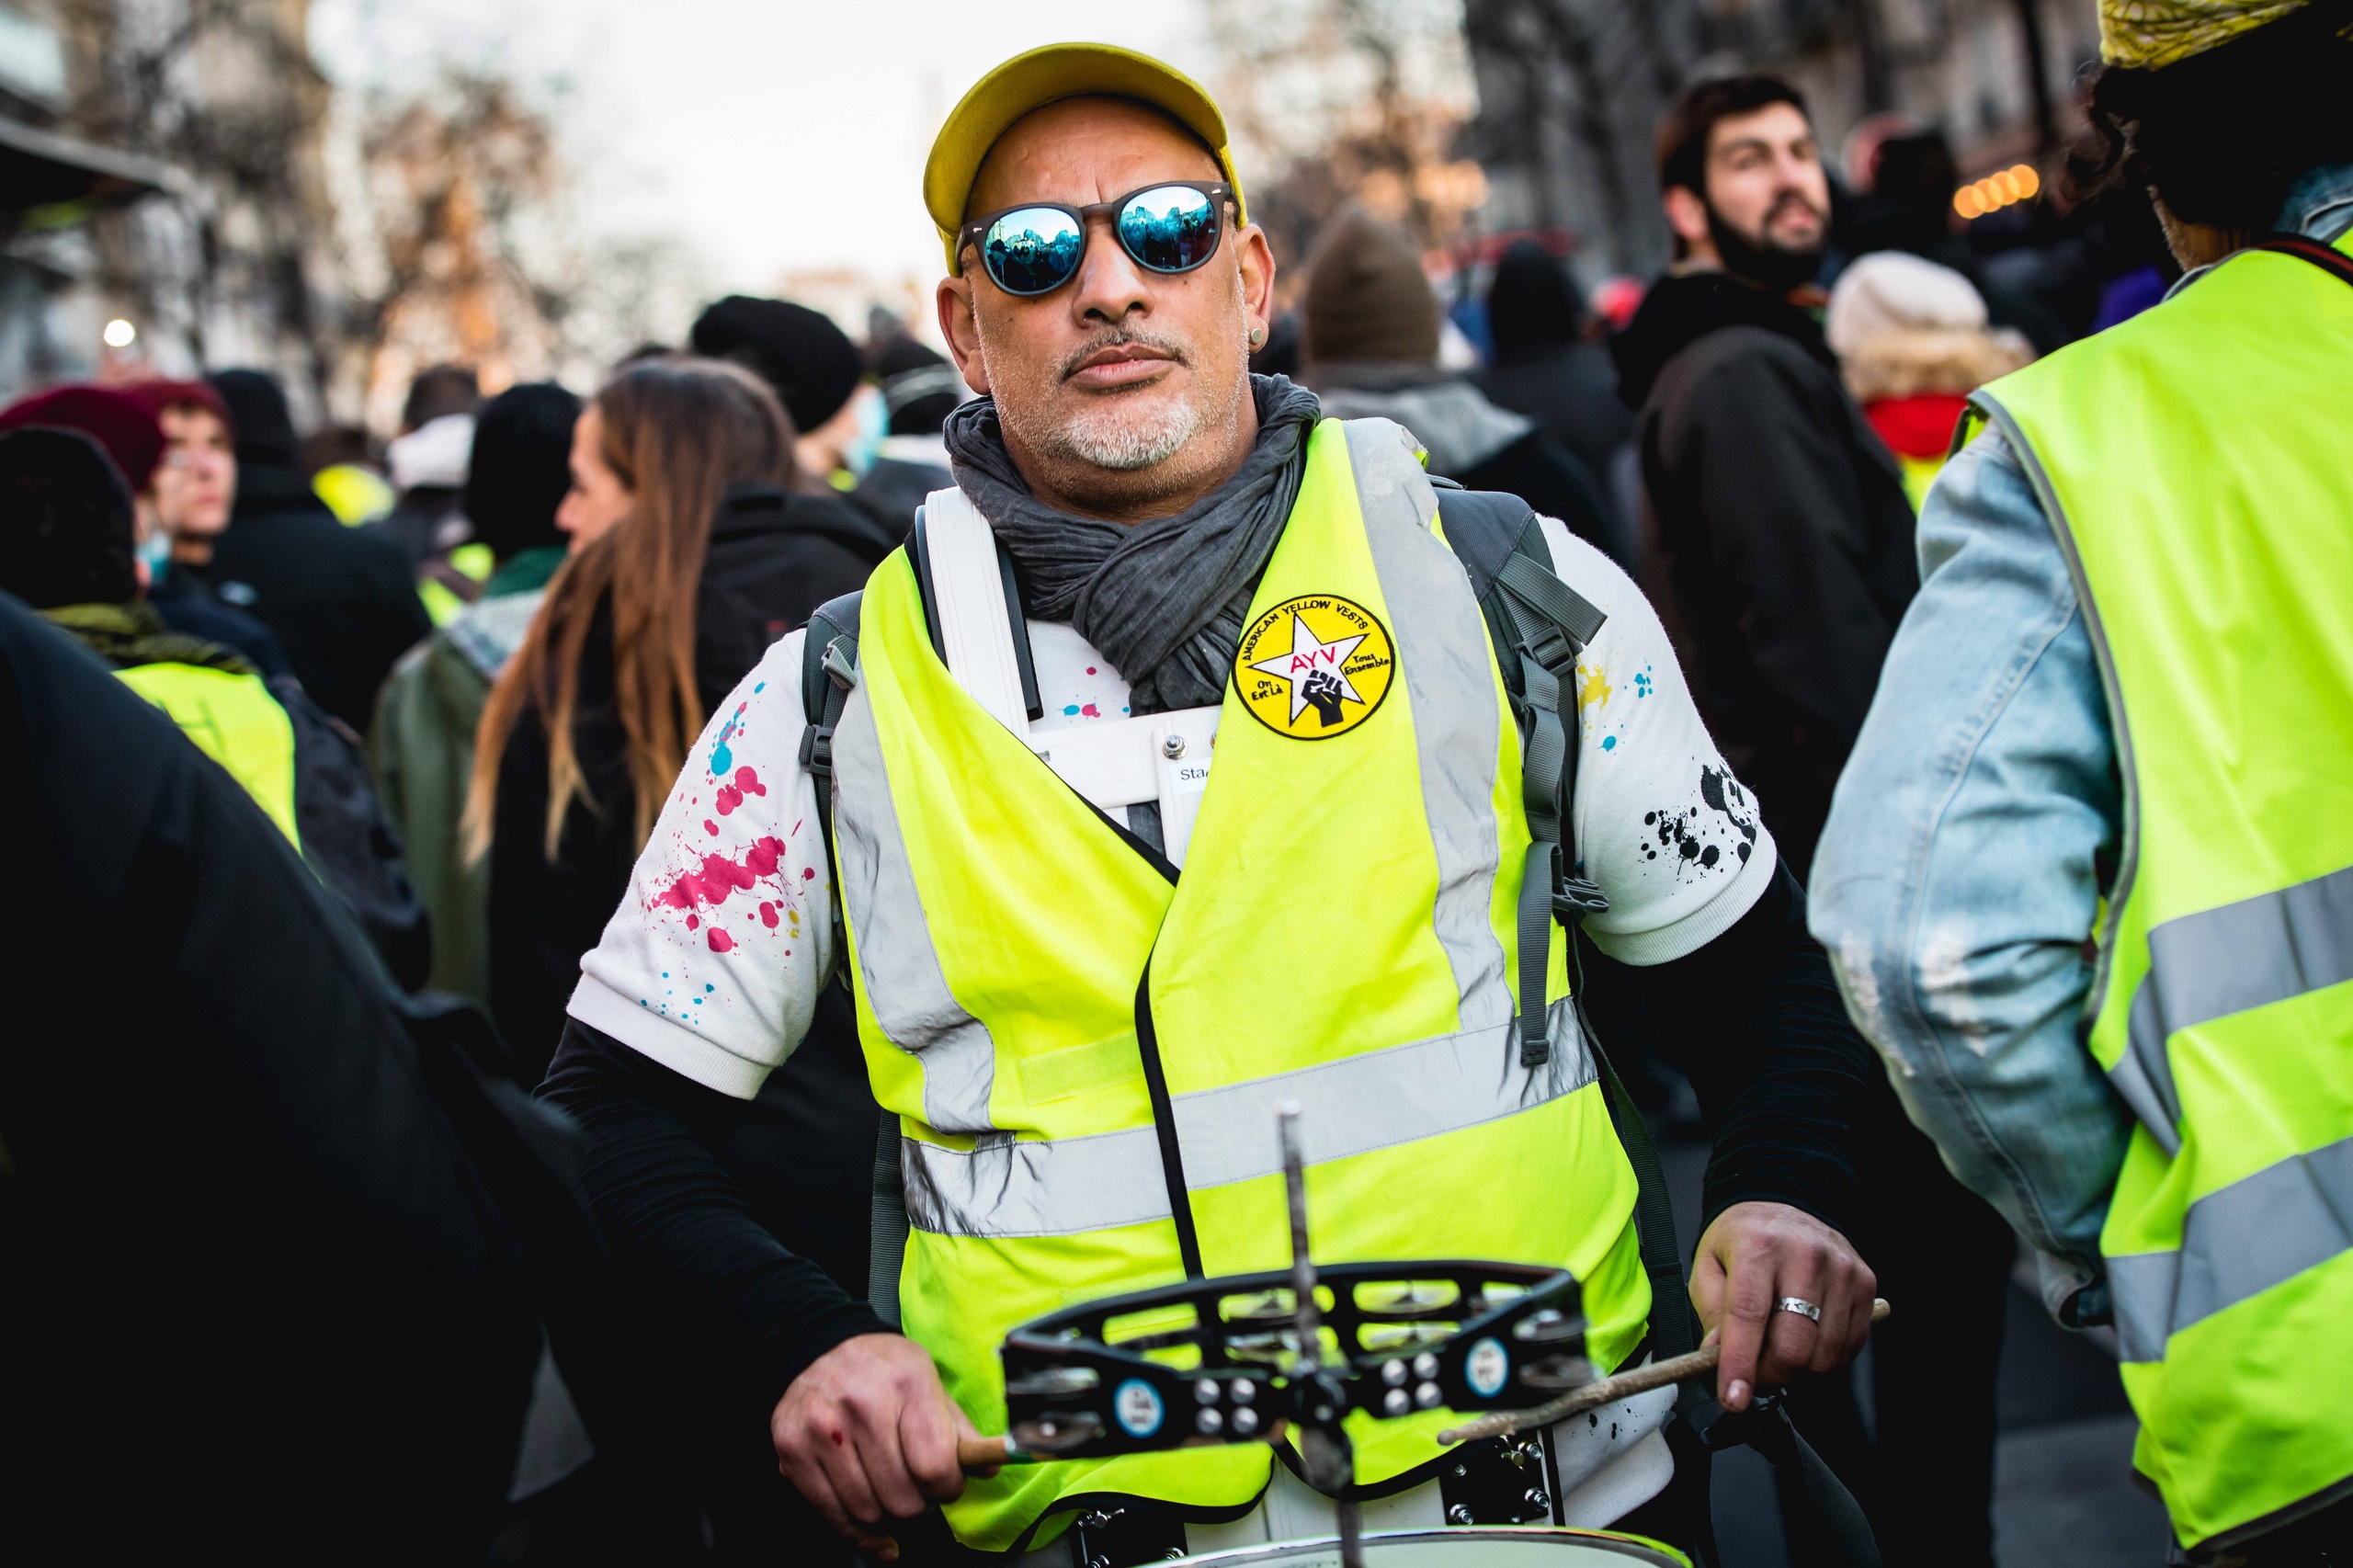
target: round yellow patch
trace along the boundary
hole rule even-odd
[[[1234,674],[1235,687],[1252,714],[1272,730],[1293,738],[1312,740],[1341,735],[1364,722],[1381,705],[1394,676],[1394,648],[1387,630],[1369,611],[1350,601],[1329,594],[1294,597],[1264,612],[1247,626],[1241,640]]]

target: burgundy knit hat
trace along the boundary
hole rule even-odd
[[[222,396],[210,382],[202,380],[154,380],[129,384],[119,389],[124,395],[137,401],[159,418],[165,409],[198,404],[227,425],[233,444],[235,434],[235,420]]]
[[[0,430],[36,426],[74,429],[93,437],[107,452],[134,492],[145,490],[165,443],[157,415],[142,403],[118,391],[88,385],[67,385],[35,393],[0,411]]]

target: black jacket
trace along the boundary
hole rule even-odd
[[[595,946],[627,889],[639,850],[634,829],[635,795],[627,767],[627,737],[615,703],[610,601],[599,606],[583,649],[573,737],[589,800],[572,803],[552,862],[543,853],[550,744],[535,704],[525,704],[501,760],[491,869],[491,1009],[525,1069],[526,1082],[535,1082],[557,1046],[581,957]],[[833,495],[790,494],[767,485],[741,485],[733,490],[713,526],[698,595],[695,661],[703,711],[714,710],[775,641],[800,626],[824,601],[859,587],[895,542],[861,512]]]
[[[765,484],[733,486],[713,525],[698,603],[697,679],[705,710],[714,710],[777,639],[804,624],[825,600],[862,586],[874,567],[906,538],[913,515],[894,530],[835,493],[793,494]]]
[[[945,466],[885,458],[876,460],[847,499],[877,523],[894,546],[910,536],[915,512],[925,504],[929,493],[953,485],[952,472]]]
[[[225,602],[254,616],[277,632],[296,676],[319,705],[359,733],[370,723],[377,692],[398,656],[432,630],[428,617],[415,590],[408,562],[392,541],[369,530],[344,528],[292,467],[248,460],[241,462],[233,519],[206,567],[190,571]]]
[[[398,547],[413,572],[472,537],[473,530],[463,511],[463,492],[456,486],[418,484],[402,494],[390,513],[365,527],[364,531],[387,540]]]
[[[1606,482],[1618,451],[1633,436],[1632,414],[1617,394],[1617,375],[1606,352],[1590,343],[1528,343],[1500,351],[1495,362],[1477,372],[1472,380],[1496,405],[1529,416],[1545,435],[1579,460],[1594,477]]]
[[[1640,409],[1638,437],[1650,517],[1648,585],[1677,644],[1702,714],[1734,771],[1754,791],[1785,859],[1803,878],[1828,809],[1831,791],[1866,714],[1893,633],[1917,585],[1913,515],[1895,463],[1848,399],[1813,316],[1722,272],[1662,279],[1613,347],[1625,401]]]
[[[0,976],[20,1012],[1,1038],[0,1337],[9,1346],[0,1550],[26,1562],[98,1528],[114,1554],[153,1557],[191,1540],[231,1540],[256,1561],[481,1562],[507,1489],[540,1339],[517,1207],[501,1174],[514,1150],[462,1064],[414,1028],[312,871],[244,791],[66,634],[0,594],[0,804],[12,900],[26,912],[0,953]],[[129,1410],[201,1411],[202,1436],[132,1488],[116,1479]]]
[[[1561,520],[1571,532],[1615,558],[1609,506],[1593,473],[1572,453],[1537,428],[1476,463],[1449,475],[1469,490],[1500,492],[1517,496],[1539,513]]]

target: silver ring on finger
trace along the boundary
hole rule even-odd
[[[1818,1324],[1823,1311],[1818,1304],[1792,1296],[1780,1298],[1776,1304],[1776,1311],[1794,1313]]]

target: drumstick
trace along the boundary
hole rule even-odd
[[[1025,1457],[1014,1449],[1009,1436],[959,1438],[958,1454],[961,1466],[967,1474],[992,1471],[1000,1466]]]
[[[1512,1435],[1527,1428],[1546,1426],[1569,1416],[1625,1398],[1661,1388],[1717,1369],[1721,1354],[1721,1344],[1711,1344],[1688,1354],[1652,1363],[1581,1386],[1533,1409],[1493,1413],[1438,1433],[1437,1442],[1447,1445]],[[1871,1318],[1874,1323],[1887,1319],[1891,1310],[1885,1299],[1873,1299]]]

